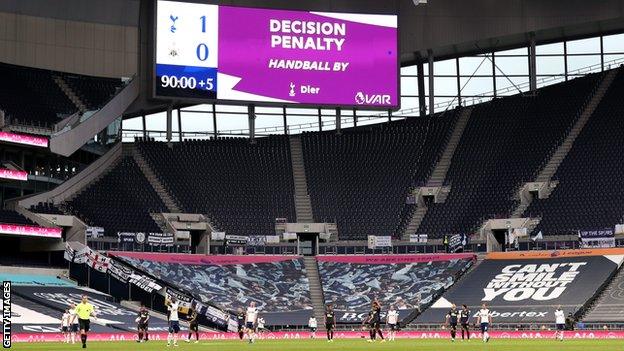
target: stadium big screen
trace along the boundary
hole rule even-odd
[[[154,96],[158,98],[209,100],[230,103],[274,104],[283,105],[352,107],[372,109],[398,109],[399,103],[397,16],[361,14],[293,11],[225,6],[167,1],[157,1],[156,15]]]

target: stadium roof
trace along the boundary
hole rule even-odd
[[[496,49],[502,49],[521,46],[527,42],[530,33],[534,33],[538,43],[585,37],[624,30],[624,0],[604,0],[598,1],[576,0],[507,0],[503,1],[489,0],[458,1],[454,0],[429,0],[427,4],[415,6],[412,0],[390,0],[386,1],[370,0],[240,0],[217,1],[193,0],[199,2],[246,6],[307,10],[377,13],[398,13],[403,63],[408,63],[427,55],[427,50],[432,50],[436,57],[449,57]],[[155,1],[151,0],[64,0],[51,1],[31,0],[7,0],[0,2],[0,12],[16,13],[33,16],[84,21],[107,24],[138,26],[141,1]]]

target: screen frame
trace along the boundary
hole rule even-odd
[[[372,106],[352,104],[321,104],[272,102],[248,100],[238,100],[198,98],[186,97],[173,97],[160,95],[156,94],[158,82],[156,78],[157,52],[157,22],[158,4],[161,0],[155,0],[153,4],[151,34],[150,32],[151,55],[150,74],[147,81],[150,82],[151,98],[162,101],[166,101],[175,104],[216,104],[236,106],[280,107],[310,109],[337,109],[354,111],[380,111],[395,112],[400,110],[401,106],[401,53],[400,44],[399,19],[398,14],[372,13],[360,12],[356,13],[352,12],[319,11],[340,14],[366,14],[395,16],[397,20],[396,35],[396,43],[397,61],[396,65],[397,69],[396,75],[397,89],[397,101],[396,105],[390,106]],[[252,9],[278,10],[298,12],[310,12],[311,10],[288,9],[264,7],[258,7],[227,5],[217,5],[217,6]],[[168,0],[183,3],[210,5],[214,4],[193,1],[186,1]]]

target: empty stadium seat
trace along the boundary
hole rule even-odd
[[[252,145],[247,138],[188,141],[174,144],[170,147],[164,143],[145,141],[137,144],[138,148],[148,161],[158,177],[176,199],[185,212],[206,214],[218,228],[230,234],[245,235],[275,235],[275,218],[286,218],[290,221],[295,221],[294,189],[288,137],[283,135],[257,139]]]
[[[52,71],[5,64],[0,64],[0,76],[3,82],[0,86],[0,107],[12,121],[16,121],[45,126],[50,126],[78,110],[53,80]]]
[[[0,210],[0,223],[7,224],[33,225],[36,224],[30,220],[19,213],[12,210]]]
[[[78,109],[53,79],[56,77],[62,77],[75,94],[79,96],[88,109],[97,109],[102,107],[115,93],[123,84],[120,79],[103,78],[72,74],[0,63],[0,77],[2,77],[2,84],[0,88],[0,109],[4,111],[9,123],[36,125],[50,128],[61,119],[78,111]]]
[[[343,130],[341,135],[336,135],[335,131],[307,133],[302,134],[302,143],[308,188],[313,208],[314,220],[318,222],[334,222],[338,224],[339,238],[343,240],[365,240],[368,235],[400,235],[400,224],[404,225],[409,214],[405,202],[409,189],[414,186],[421,185],[426,181],[443,150],[458,115],[457,110],[424,118],[415,118],[384,124]]]
[[[513,198],[524,182],[533,181],[542,167],[566,136],[602,76],[594,74],[564,83],[543,88],[532,94],[507,97],[475,106],[452,160],[445,182],[452,189],[444,203],[431,204],[418,230],[419,234],[426,234],[434,238],[439,238],[446,234],[469,233],[475,232],[486,219],[509,216],[518,201]]]
[[[542,231],[544,235],[559,234],[576,234],[578,230],[613,229],[614,225],[624,221],[624,145],[624,99],[624,72],[621,68],[606,94],[575,141],[572,148],[553,177],[559,183],[547,199],[534,200],[524,214],[533,217],[541,217],[541,220],[534,232]]]
[[[64,74],[63,78],[65,81],[80,98],[82,102],[86,105],[89,110],[98,109],[114,96],[118,88],[121,87],[122,83],[120,79],[83,76]]]
[[[106,236],[117,236],[117,232],[158,232],[162,231],[153,220],[149,213],[162,212],[167,212],[166,207],[143,174],[134,160],[130,157],[124,157],[112,170],[103,177],[90,185],[73,199],[64,205],[67,212],[74,214],[90,225],[104,227]]]

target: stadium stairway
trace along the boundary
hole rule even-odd
[[[50,150],[54,153],[64,156],[69,156],[82,147],[95,135],[99,133],[106,128],[115,120],[121,116],[132,103],[136,100],[139,95],[140,87],[139,79],[135,78],[124,87],[109,101],[100,109],[95,112],[75,125],[69,126],[51,136],[49,144]]]
[[[300,136],[289,136],[291,160],[293,174],[293,180],[295,188],[295,206],[297,222],[302,223],[313,223],[313,215],[311,201],[309,196],[306,176],[303,155],[301,140]]]
[[[452,158],[462,136],[469,119],[472,112],[472,108],[464,108],[461,112],[445,148],[432,173],[427,182],[427,186],[443,186],[448,170],[449,170]],[[403,240],[409,240],[409,234],[415,234],[427,212],[427,205],[417,206],[413,212],[409,222],[403,235]],[[443,201],[448,195],[448,189],[443,189],[440,193],[439,201]]]
[[[455,151],[461,139],[464,130],[467,125],[472,112],[472,108],[464,108],[458,119],[444,151],[437,163],[427,183],[427,186],[443,186],[446,175],[450,167],[451,161]]]
[[[53,76],[54,81],[69,99],[78,109],[81,113],[85,113],[88,110],[86,105],[80,98],[73,90],[65,81],[62,77],[58,76]]]
[[[318,323],[318,331],[325,331],[324,320],[324,309],[325,311],[323,292],[319,274],[317,261],[315,257],[306,256],[303,257],[307,276],[309,281],[311,299],[313,307],[314,315]]]
[[[133,143],[128,145],[124,145],[124,154],[131,155],[150,184],[159,196],[167,208],[170,213],[181,213],[183,212],[174,199],[155,174],[148,163]]]
[[[578,118],[570,130],[564,141],[560,144],[540,171],[537,176],[535,182],[540,182],[549,183],[563,161],[571,149],[575,141],[603,98],[617,74],[618,69],[612,69],[605,74],[598,84],[593,94],[582,109]],[[511,214],[511,218],[518,218],[522,217],[532,201],[532,197],[528,197],[521,201]],[[551,191],[554,189],[549,187]]]
[[[619,270],[602,292],[598,296],[581,319],[585,322],[624,322],[624,264],[619,269]]]

